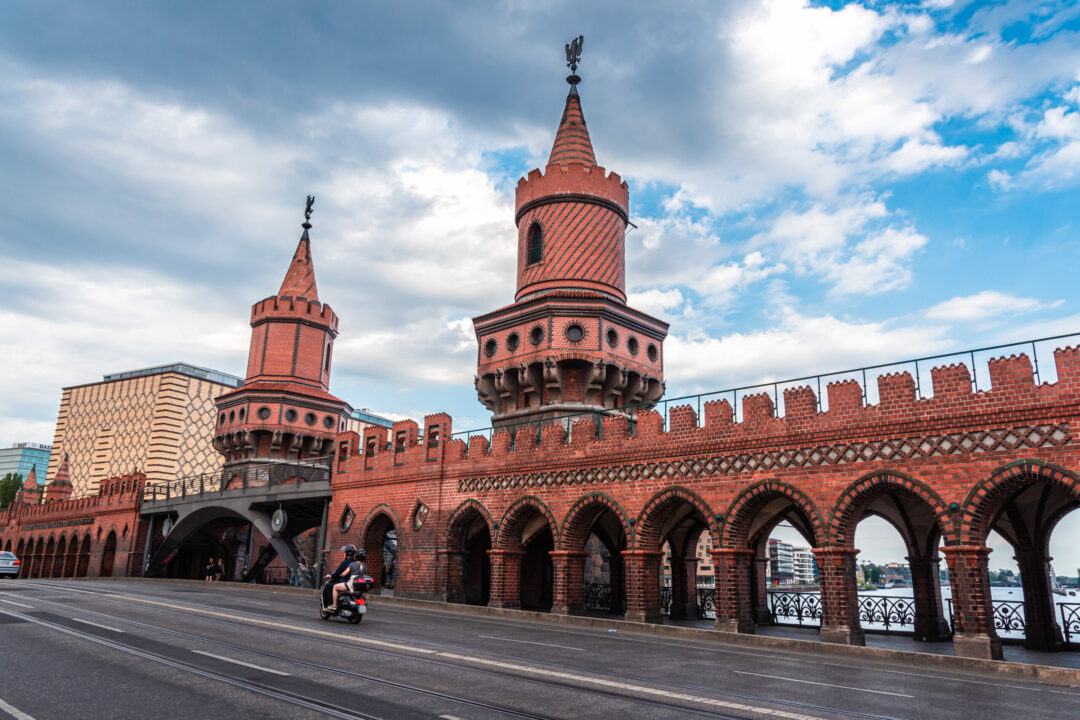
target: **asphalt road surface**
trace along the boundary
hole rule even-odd
[[[432,718],[470,720],[489,718],[759,718],[763,720],[999,718],[1013,720],[1080,718],[1080,689],[969,673],[929,670],[910,666],[646,636],[374,604],[361,625],[319,620],[315,596],[255,591],[227,584],[203,585],[18,580],[0,582],[0,720],[136,718]]]

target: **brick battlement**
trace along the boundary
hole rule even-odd
[[[339,318],[329,305],[300,298],[293,298],[285,296],[271,296],[252,305],[250,322],[253,326],[262,321],[270,319],[285,319],[305,321],[328,327],[336,333],[338,329]]]
[[[515,436],[505,429],[467,438],[449,438],[453,419],[443,413],[425,417],[425,437],[437,427],[435,443],[420,440],[415,422],[399,421],[389,433],[385,428],[367,428],[364,440],[339,467],[339,480],[412,480],[443,472],[454,475],[470,475],[544,468],[554,464],[610,461],[612,457],[627,458],[798,445],[803,446],[830,439],[896,437],[934,427],[939,432],[970,425],[1023,424],[1027,416],[1045,416],[1047,408],[1061,407],[1061,416],[1069,414],[1080,400],[1080,349],[1068,347],[1054,351],[1059,381],[1035,385],[1030,359],[1024,354],[990,360],[991,390],[973,391],[969,369],[963,362],[932,368],[933,396],[918,397],[914,378],[907,371],[878,376],[879,403],[868,405],[863,403],[863,387],[852,379],[827,384],[828,410],[819,411],[816,394],[808,385],[783,390],[785,414],[778,417],[771,393],[743,396],[741,421],[737,422],[729,399],[708,401],[702,405],[703,424],[690,404],[670,408],[667,430],[660,412],[648,411],[636,414],[634,433],[627,418],[611,415],[603,417],[600,433],[592,416],[518,427]],[[341,479],[340,472],[359,470],[362,474]]]
[[[545,198],[569,195],[581,195],[594,197],[609,201],[620,207],[625,215],[628,211],[629,203],[628,186],[616,172],[606,173],[605,167],[597,166],[590,166],[580,163],[571,163],[567,165],[549,165],[543,173],[538,169],[532,170],[527,177],[519,180],[516,192],[516,211],[520,214],[522,208],[535,201]]]

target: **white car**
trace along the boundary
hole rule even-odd
[[[14,578],[18,577],[20,570],[20,562],[14,553],[6,551],[0,551],[0,577],[9,577]]]

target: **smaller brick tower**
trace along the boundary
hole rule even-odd
[[[44,498],[45,503],[66,500],[71,497],[73,490],[73,486],[70,477],[70,467],[67,453],[65,453],[61,464],[52,480],[46,484]]]
[[[333,344],[338,332],[338,318],[331,308],[319,301],[311,255],[309,232],[313,198],[309,197],[300,241],[278,293],[254,304],[251,313],[252,330],[246,379],[243,386],[216,399],[218,417],[214,445],[225,457],[226,470],[237,476],[241,468],[252,461],[294,461],[331,455],[336,434],[344,429],[349,410],[347,404],[328,392]]]
[[[498,426],[568,415],[572,413],[652,404],[663,395],[663,344],[669,324],[626,306],[625,284],[625,230],[628,222],[629,190],[618,174],[597,166],[577,87],[581,79],[576,73],[577,57],[571,58],[568,47],[569,91],[546,170],[533,169],[517,186],[515,219],[518,229],[517,291],[514,304],[473,319],[479,347],[478,368],[475,383],[480,401],[493,413],[493,423]]]
[[[36,469],[36,465],[33,465],[16,496],[16,502],[31,504],[38,504],[41,500],[41,495],[37,481]]]

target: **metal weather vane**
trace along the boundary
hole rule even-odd
[[[571,70],[571,72],[576,74],[576,70],[577,66],[580,61],[583,42],[583,36],[580,35],[565,46],[567,65]]]
[[[303,225],[306,229],[310,228],[310,220],[313,209],[313,206],[315,198],[313,195],[308,195],[306,201],[306,206],[304,215],[305,221]]]

